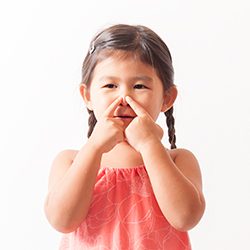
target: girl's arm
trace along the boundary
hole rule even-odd
[[[51,225],[57,230],[64,233],[67,233],[75,230],[84,219],[86,217],[90,204],[93,190],[101,159],[101,151],[88,142],[79,150],[72,164],[72,159],[70,159],[67,151],[66,150],[59,153],[53,162],[49,179],[49,191],[44,206],[45,213]]]
[[[46,200],[44,209],[47,217],[52,226],[59,231],[66,233],[73,231],[79,226],[86,216],[90,205],[96,179],[100,165],[102,154],[109,151],[118,143],[124,140],[123,128],[124,124],[123,121],[113,118],[113,113],[121,102],[122,98],[118,97],[105,111],[103,115],[97,123],[90,137],[85,145],[80,150],[77,154],[73,162],[63,151],[56,157],[53,163],[49,180],[49,192]]]
[[[177,229],[181,231],[186,231],[194,227],[200,221],[205,209],[205,201],[202,192],[202,182],[200,170],[198,162],[194,156],[190,151],[183,149],[176,149],[177,153],[174,162],[172,159],[168,150],[166,150],[162,143],[158,139],[148,142],[141,148],[141,152],[152,186],[154,193],[162,212],[171,225],[172,225]]]

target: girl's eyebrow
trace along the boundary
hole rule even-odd
[[[131,81],[144,81],[149,83],[153,82],[153,79],[150,77],[146,75],[137,75],[139,76],[135,76],[128,78],[129,83]],[[114,76],[101,76],[103,77],[99,78],[99,81],[111,80],[115,81],[119,81],[122,80],[118,77]]]

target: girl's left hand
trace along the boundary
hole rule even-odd
[[[137,116],[134,118],[125,130],[125,135],[127,142],[139,152],[141,152],[141,148],[145,145],[150,141],[155,140],[161,141],[161,140],[163,136],[163,130],[159,125],[155,123],[151,116],[140,105],[130,97],[127,96],[126,99],[127,102],[134,111]]]

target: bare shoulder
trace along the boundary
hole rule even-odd
[[[196,162],[198,162],[197,159],[193,153],[189,150],[184,148],[180,148],[172,149],[170,150],[166,148],[167,152],[168,151],[174,161],[177,157],[178,159],[183,158],[187,160],[188,157],[189,161],[191,159]]]
[[[69,158],[69,160],[73,161],[75,157],[79,151],[80,150],[68,149],[64,149],[66,150],[62,150],[61,153],[62,155],[66,155],[64,156]]]
[[[178,148],[176,149],[171,149],[173,150],[166,149],[169,153],[175,164],[178,168],[185,176],[187,178],[200,190],[202,190],[202,177],[200,168],[199,163],[196,157],[190,150],[183,148]]]
[[[78,152],[78,150],[68,149],[64,149],[66,150],[63,150],[58,153],[57,154],[53,160],[51,166],[49,178],[49,183],[48,185],[50,190],[59,180],[60,180],[71,165],[75,157]]]
[[[75,157],[78,152],[78,150],[68,149],[64,149],[66,150],[59,151],[57,155],[55,157],[53,161],[53,163],[58,162],[62,163],[63,162],[68,163],[68,162],[72,163]],[[53,164],[52,165],[53,167]]]

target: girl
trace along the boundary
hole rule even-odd
[[[60,245],[60,250],[72,249],[76,250],[89,249],[119,249],[130,250],[155,249],[183,250],[191,249],[188,232],[192,228],[198,223],[204,213],[205,203],[202,191],[202,182],[198,161],[189,150],[176,148],[173,112],[173,104],[177,95],[177,89],[173,82],[173,69],[171,55],[166,45],[158,35],[145,26],[115,25],[104,30],[95,36],[83,64],[80,91],[89,113],[89,123],[88,140],[79,151],[71,150],[64,150],[57,155],[53,161],[49,181],[49,190],[45,204],[45,212],[48,220],[55,229],[64,233]],[[165,115],[171,149],[165,148],[161,141],[163,134],[163,130],[156,122],[158,116],[162,111]]]

